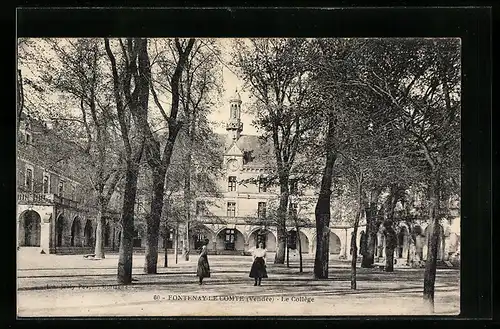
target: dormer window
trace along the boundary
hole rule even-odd
[[[243,151],[243,164],[245,164],[249,163],[253,161],[254,157],[252,156],[253,150],[249,151]]]

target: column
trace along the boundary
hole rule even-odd
[[[217,237],[214,233],[212,236],[212,240],[213,250],[215,253],[216,255],[217,247]]]
[[[50,231],[50,227],[51,227],[50,223],[45,223],[42,219],[41,224],[41,238],[40,245],[41,251],[43,250],[44,252],[48,254],[50,250],[50,238],[51,236]]]

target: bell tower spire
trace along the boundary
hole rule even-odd
[[[238,140],[240,136],[243,129],[243,124],[241,121],[241,103],[242,103],[240,94],[236,88],[235,93],[229,100],[230,106],[230,114],[229,119],[226,125],[226,129],[232,140]]]

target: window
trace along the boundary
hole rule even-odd
[[[292,201],[289,205],[289,213],[290,217],[294,218],[297,217],[297,203],[293,203]]]
[[[43,185],[42,183],[43,189],[43,193],[48,194],[46,193],[50,193],[50,178],[48,174],[44,174],[43,177]]]
[[[236,176],[229,176],[228,181],[228,191],[236,191]]]
[[[26,144],[32,144],[32,137],[30,133],[26,133]]]
[[[206,206],[205,205],[205,201],[196,201],[196,215],[204,215],[205,213]]]
[[[292,194],[296,194],[298,191],[298,184],[297,179],[291,179],[289,183],[290,187],[290,193]]]
[[[25,185],[27,189],[27,190],[32,191],[33,189],[33,169],[31,168],[27,168],[26,170]]]
[[[59,183],[58,190],[58,195],[62,197],[64,196],[64,181],[61,180]]]
[[[263,177],[259,177],[259,182],[258,184],[259,192],[267,192],[266,179]]]
[[[253,161],[254,160],[253,151],[254,150],[251,150],[247,151],[243,151],[243,164],[247,164]]]
[[[261,219],[266,217],[266,202],[259,202],[258,205],[258,218],[260,218]]]
[[[234,202],[228,202],[227,205],[227,216],[230,217],[235,217],[236,203]]]

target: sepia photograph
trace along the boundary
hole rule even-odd
[[[45,317],[208,316],[377,316],[460,315],[461,175],[461,38],[221,38],[147,37],[39,38],[19,37],[17,43],[16,183],[17,187],[16,242],[17,318]]]

